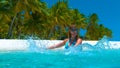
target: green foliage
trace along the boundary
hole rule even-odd
[[[50,8],[47,7],[45,2],[43,2],[39,0],[1,0],[0,3],[0,38],[4,38],[17,39],[15,38],[23,39],[28,35],[35,35],[42,39],[62,39],[63,37],[67,37],[67,33],[68,31],[66,30],[69,25],[71,25],[71,23],[75,23],[76,24],[78,29],[82,28],[83,29],[87,30],[85,37],[81,37],[87,40],[97,40],[101,38],[105,35],[109,37],[112,37],[112,31],[109,29],[105,27],[101,23],[99,26],[98,22],[99,20],[97,14],[93,14],[89,17],[85,17],[85,15],[80,13],[81,12],[77,10],[79,9],[73,9],[69,8],[68,4],[68,0],[60,0]]]

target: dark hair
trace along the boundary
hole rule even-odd
[[[77,31],[77,36],[75,38],[76,41],[79,37],[78,32],[78,29],[76,28],[76,24],[74,23],[73,22],[69,28],[68,34],[68,38],[71,39],[71,35],[70,31],[74,29],[76,29]]]

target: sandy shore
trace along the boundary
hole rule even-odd
[[[0,51],[5,51],[18,50],[27,50],[29,46],[30,45],[34,45],[40,47],[46,46],[53,45],[57,43],[63,41],[61,40],[25,40],[11,39],[0,39]],[[109,41],[110,48],[112,48],[119,49],[120,47],[120,41]],[[98,43],[98,41],[83,41],[83,45],[85,43],[87,43],[94,46],[94,45]],[[106,45],[106,42],[104,42],[102,43]]]

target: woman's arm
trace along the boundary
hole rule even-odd
[[[63,40],[63,41],[59,43],[48,47],[48,49],[52,49],[60,47],[64,45],[68,39],[67,39]]]
[[[75,46],[79,46],[77,45],[82,44],[82,39],[79,38],[76,43]]]

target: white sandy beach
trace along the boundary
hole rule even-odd
[[[53,45],[57,43],[63,41],[61,40],[25,40],[11,39],[0,39],[0,51],[9,51],[13,50],[11,51],[18,50],[27,50],[29,46],[30,45],[34,45],[40,47],[46,46]],[[109,41],[110,48],[117,49],[119,49],[120,47],[120,41]],[[87,43],[94,46],[96,44],[97,44],[98,41],[84,41],[81,43],[85,44],[83,43]],[[104,45],[106,45],[106,42],[103,42]],[[60,48],[63,49],[63,47]]]

